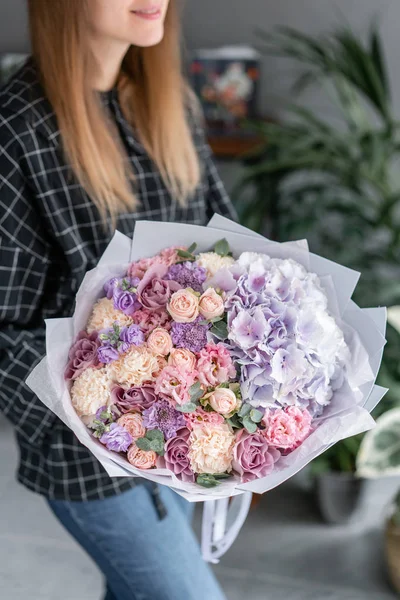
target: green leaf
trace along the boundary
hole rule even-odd
[[[211,488],[215,487],[219,485],[219,483],[212,474],[201,474],[197,476],[196,483],[201,486],[207,488]]]
[[[155,429],[151,429],[153,430],[148,430],[146,433],[146,438],[151,441],[157,440],[155,441],[161,440],[164,444],[164,435],[161,430]]]
[[[243,424],[246,430],[250,433],[255,433],[257,430],[258,429],[256,424],[248,417],[246,416],[243,420]]]
[[[150,446],[153,451],[160,455],[164,455],[164,441],[159,439],[157,439],[150,442]]]
[[[215,479],[219,480],[224,479],[226,479],[232,477],[232,475],[228,473],[218,473],[213,475]]]
[[[251,413],[252,407],[250,404],[246,403],[244,404],[243,404],[238,413],[238,416],[241,417],[245,417]]]
[[[230,248],[228,243],[226,239],[225,238],[220,240],[216,243],[214,248],[214,252],[223,257],[228,256],[230,252]]]
[[[209,332],[219,339],[224,340],[228,337],[228,330],[227,325],[224,321],[220,321],[214,325]]]
[[[253,408],[250,412],[250,416],[251,420],[255,423],[260,423],[263,417],[263,413],[261,411],[254,409]]]
[[[151,443],[149,439],[145,438],[138,438],[135,442],[139,449],[146,451],[150,451],[151,449]]]
[[[197,243],[193,242],[190,246],[187,251],[188,253],[193,254],[193,253],[196,249],[197,247]]]
[[[243,427],[243,426],[239,419],[237,414],[236,414],[231,417],[232,418],[227,419],[227,421],[231,426],[231,427],[235,429],[239,429]]]
[[[195,260],[195,256],[192,254],[186,251],[182,250],[178,250],[177,253],[178,256],[188,261],[193,261]]]
[[[183,413],[190,413],[194,412],[197,408],[197,406],[196,404],[192,402],[189,402],[185,404],[184,405],[176,406],[176,410],[177,410]]]

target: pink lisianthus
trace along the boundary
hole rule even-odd
[[[248,433],[245,429],[241,429],[236,436],[233,461],[232,465],[234,470],[240,475],[243,483],[267,476],[273,471],[275,463],[281,456],[280,452],[275,448],[269,445],[264,435],[260,432],[252,434]]]
[[[149,334],[158,327],[161,327],[167,330],[171,330],[171,317],[165,309],[159,309],[155,311],[150,311],[144,308],[138,310],[132,315],[132,319],[133,323],[139,325],[141,329],[145,334]]]
[[[179,258],[177,252],[179,250],[187,250],[187,248],[183,246],[178,246],[174,247],[170,247],[163,250],[156,256],[149,258],[145,258],[135,262],[131,263],[128,269],[128,276],[133,277],[138,277],[142,279],[149,268],[155,265],[163,265],[168,267],[176,263]]]
[[[206,386],[216,386],[222,383],[226,382],[235,377],[236,371],[228,350],[220,343],[209,343],[199,352],[197,364],[198,376],[201,383]]]
[[[195,381],[196,376],[196,372],[190,372],[177,367],[170,366],[166,366],[157,377],[155,387],[155,394],[167,396],[175,404],[182,405],[188,403],[190,399],[189,389]]]
[[[191,430],[197,425],[201,425],[206,423],[217,426],[224,424],[225,420],[221,415],[215,412],[208,412],[203,409],[199,407],[193,412],[184,414],[185,419],[187,428]]]
[[[307,436],[311,430],[312,417],[308,410],[302,410],[294,405],[283,409],[271,410],[266,411],[261,423],[265,426],[263,434],[269,444],[270,445],[280,449],[289,450],[295,449]]]

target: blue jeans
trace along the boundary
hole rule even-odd
[[[63,525],[93,559],[105,576],[107,585],[106,600],[224,600],[224,596],[209,566],[203,561],[199,547],[190,523],[193,506],[165,486],[160,486],[160,496],[167,510],[167,516],[160,520],[153,502],[149,484],[145,482],[122,494],[105,499],[85,502],[49,501],[50,508]]]

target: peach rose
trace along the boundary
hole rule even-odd
[[[206,396],[211,407],[218,413],[225,416],[234,413],[240,406],[241,402],[236,396],[234,392],[228,388],[217,388],[210,394]]]
[[[191,371],[195,370],[196,364],[196,356],[192,352],[187,349],[183,348],[172,348],[168,361],[168,364],[182,369],[184,370]]]
[[[132,413],[121,416],[117,421],[118,425],[122,426],[131,436],[134,441],[140,438],[145,436],[146,432],[143,422],[142,416],[138,413]]]
[[[189,323],[195,321],[199,313],[199,301],[197,296],[192,292],[187,289],[181,289],[172,294],[168,306],[168,311],[175,322],[182,323]]]
[[[130,447],[127,454],[127,458],[130,463],[135,467],[139,469],[150,469],[156,465],[157,458],[157,454],[152,450],[146,451],[139,449],[134,442]]]
[[[205,291],[200,298],[199,303],[199,311],[202,316],[206,319],[212,319],[221,316],[224,312],[224,303],[222,297],[216,292],[214,288],[210,288]]]
[[[165,356],[171,352],[173,344],[172,343],[171,337],[165,328],[158,327],[153,330],[147,340],[147,345],[150,351],[158,355]]]

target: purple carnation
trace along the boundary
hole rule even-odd
[[[99,366],[98,350],[101,343],[99,338],[97,332],[89,334],[82,330],[78,335],[76,342],[71,346],[68,357],[68,363],[64,373],[65,380],[73,380],[83,373],[84,370],[90,367],[95,368]]]
[[[152,386],[133,387],[129,389],[126,389],[120,386],[116,386],[112,389],[111,394],[112,402],[120,409],[122,413],[128,413],[134,411],[141,411],[148,408],[158,399]]]
[[[109,430],[102,435],[100,439],[100,442],[105,445],[109,450],[117,452],[127,452],[128,448],[129,448],[133,441],[132,437],[128,431],[121,426],[116,423],[112,423]]]
[[[180,284],[183,288],[191,288],[195,291],[202,293],[203,291],[203,284],[207,277],[207,272],[205,268],[197,266],[195,262],[188,261],[183,263],[172,265],[169,269],[165,277],[165,279],[174,281]]]
[[[144,334],[138,325],[133,324],[129,326],[122,328],[119,336],[121,341],[129,344],[130,345],[134,345],[138,346],[144,343]]]
[[[180,348],[185,348],[195,353],[200,351],[207,345],[207,332],[210,327],[210,324],[200,324],[203,319],[199,317],[191,323],[180,323],[174,322],[172,323],[171,336],[174,346]]]
[[[112,346],[108,344],[102,346],[98,348],[97,353],[98,358],[101,363],[107,364],[119,358],[119,354],[117,350]]]
[[[185,426],[185,420],[183,414],[175,409],[168,400],[161,399],[156,402],[149,408],[143,411],[143,425],[148,429],[158,429],[162,431],[166,439],[170,439],[176,435],[177,430]]]

